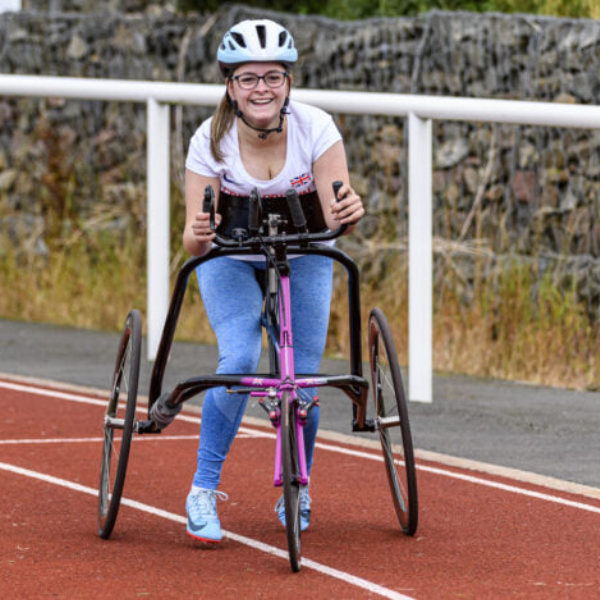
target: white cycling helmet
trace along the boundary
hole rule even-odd
[[[298,53],[291,35],[284,27],[271,20],[264,19],[262,20],[245,20],[231,27],[225,34],[217,52],[217,59],[223,75],[227,77],[238,65],[250,62],[277,62],[289,66],[297,61]]]

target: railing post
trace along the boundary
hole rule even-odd
[[[432,218],[432,124],[430,119],[419,118],[412,112],[408,114],[409,227],[409,396],[409,400],[431,403],[433,399],[432,392],[432,377],[433,373],[432,358],[433,331],[432,278],[433,269]]]
[[[147,358],[151,361],[155,359],[163,326],[168,308],[169,283],[170,233],[170,188],[169,105],[159,103],[150,97],[147,101]]]

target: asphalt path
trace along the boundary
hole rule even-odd
[[[434,401],[430,404],[410,402],[409,411],[415,448],[531,472],[600,488],[600,393],[582,392],[496,380],[435,374],[433,383]],[[105,389],[109,387],[120,334],[40,324],[0,320],[0,373]],[[163,389],[171,389],[177,382],[199,374],[214,372],[217,356],[215,346],[175,342],[166,372]],[[350,434],[351,403],[342,392],[324,389],[321,394],[321,429]],[[347,361],[325,360],[322,371],[326,373],[343,373],[348,371]],[[152,363],[142,359],[140,394],[147,395]],[[260,406],[249,405],[246,415],[266,418]],[[202,397],[190,401],[201,405]]]

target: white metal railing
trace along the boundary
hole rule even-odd
[[[600,106],[520,101],[359,92],[293,89],[293,99],[315,105],[334,113],[383,115],[408,117],[409,242],[409,397],[411,401],[432,402],[432,165],[432,119],[522,124],[571,128],[600,128]],[[148,360],[155,359],[169,298],[169,104],[184,104],[216,106],[223,94],[224,86],[217,85],[17,75],[0,75],[0,95],[72,98],[145,103],[147,107],[147,168],[148,214],[147,241],[148,250],[147,279]]]

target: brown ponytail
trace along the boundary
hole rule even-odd
[[[220,145],[223,138],[233,124],[234,112],[227,92],[215,111],[211,125],[211,131],[210,148],[213,158],[218,162],[224,162],[224,157]]]

